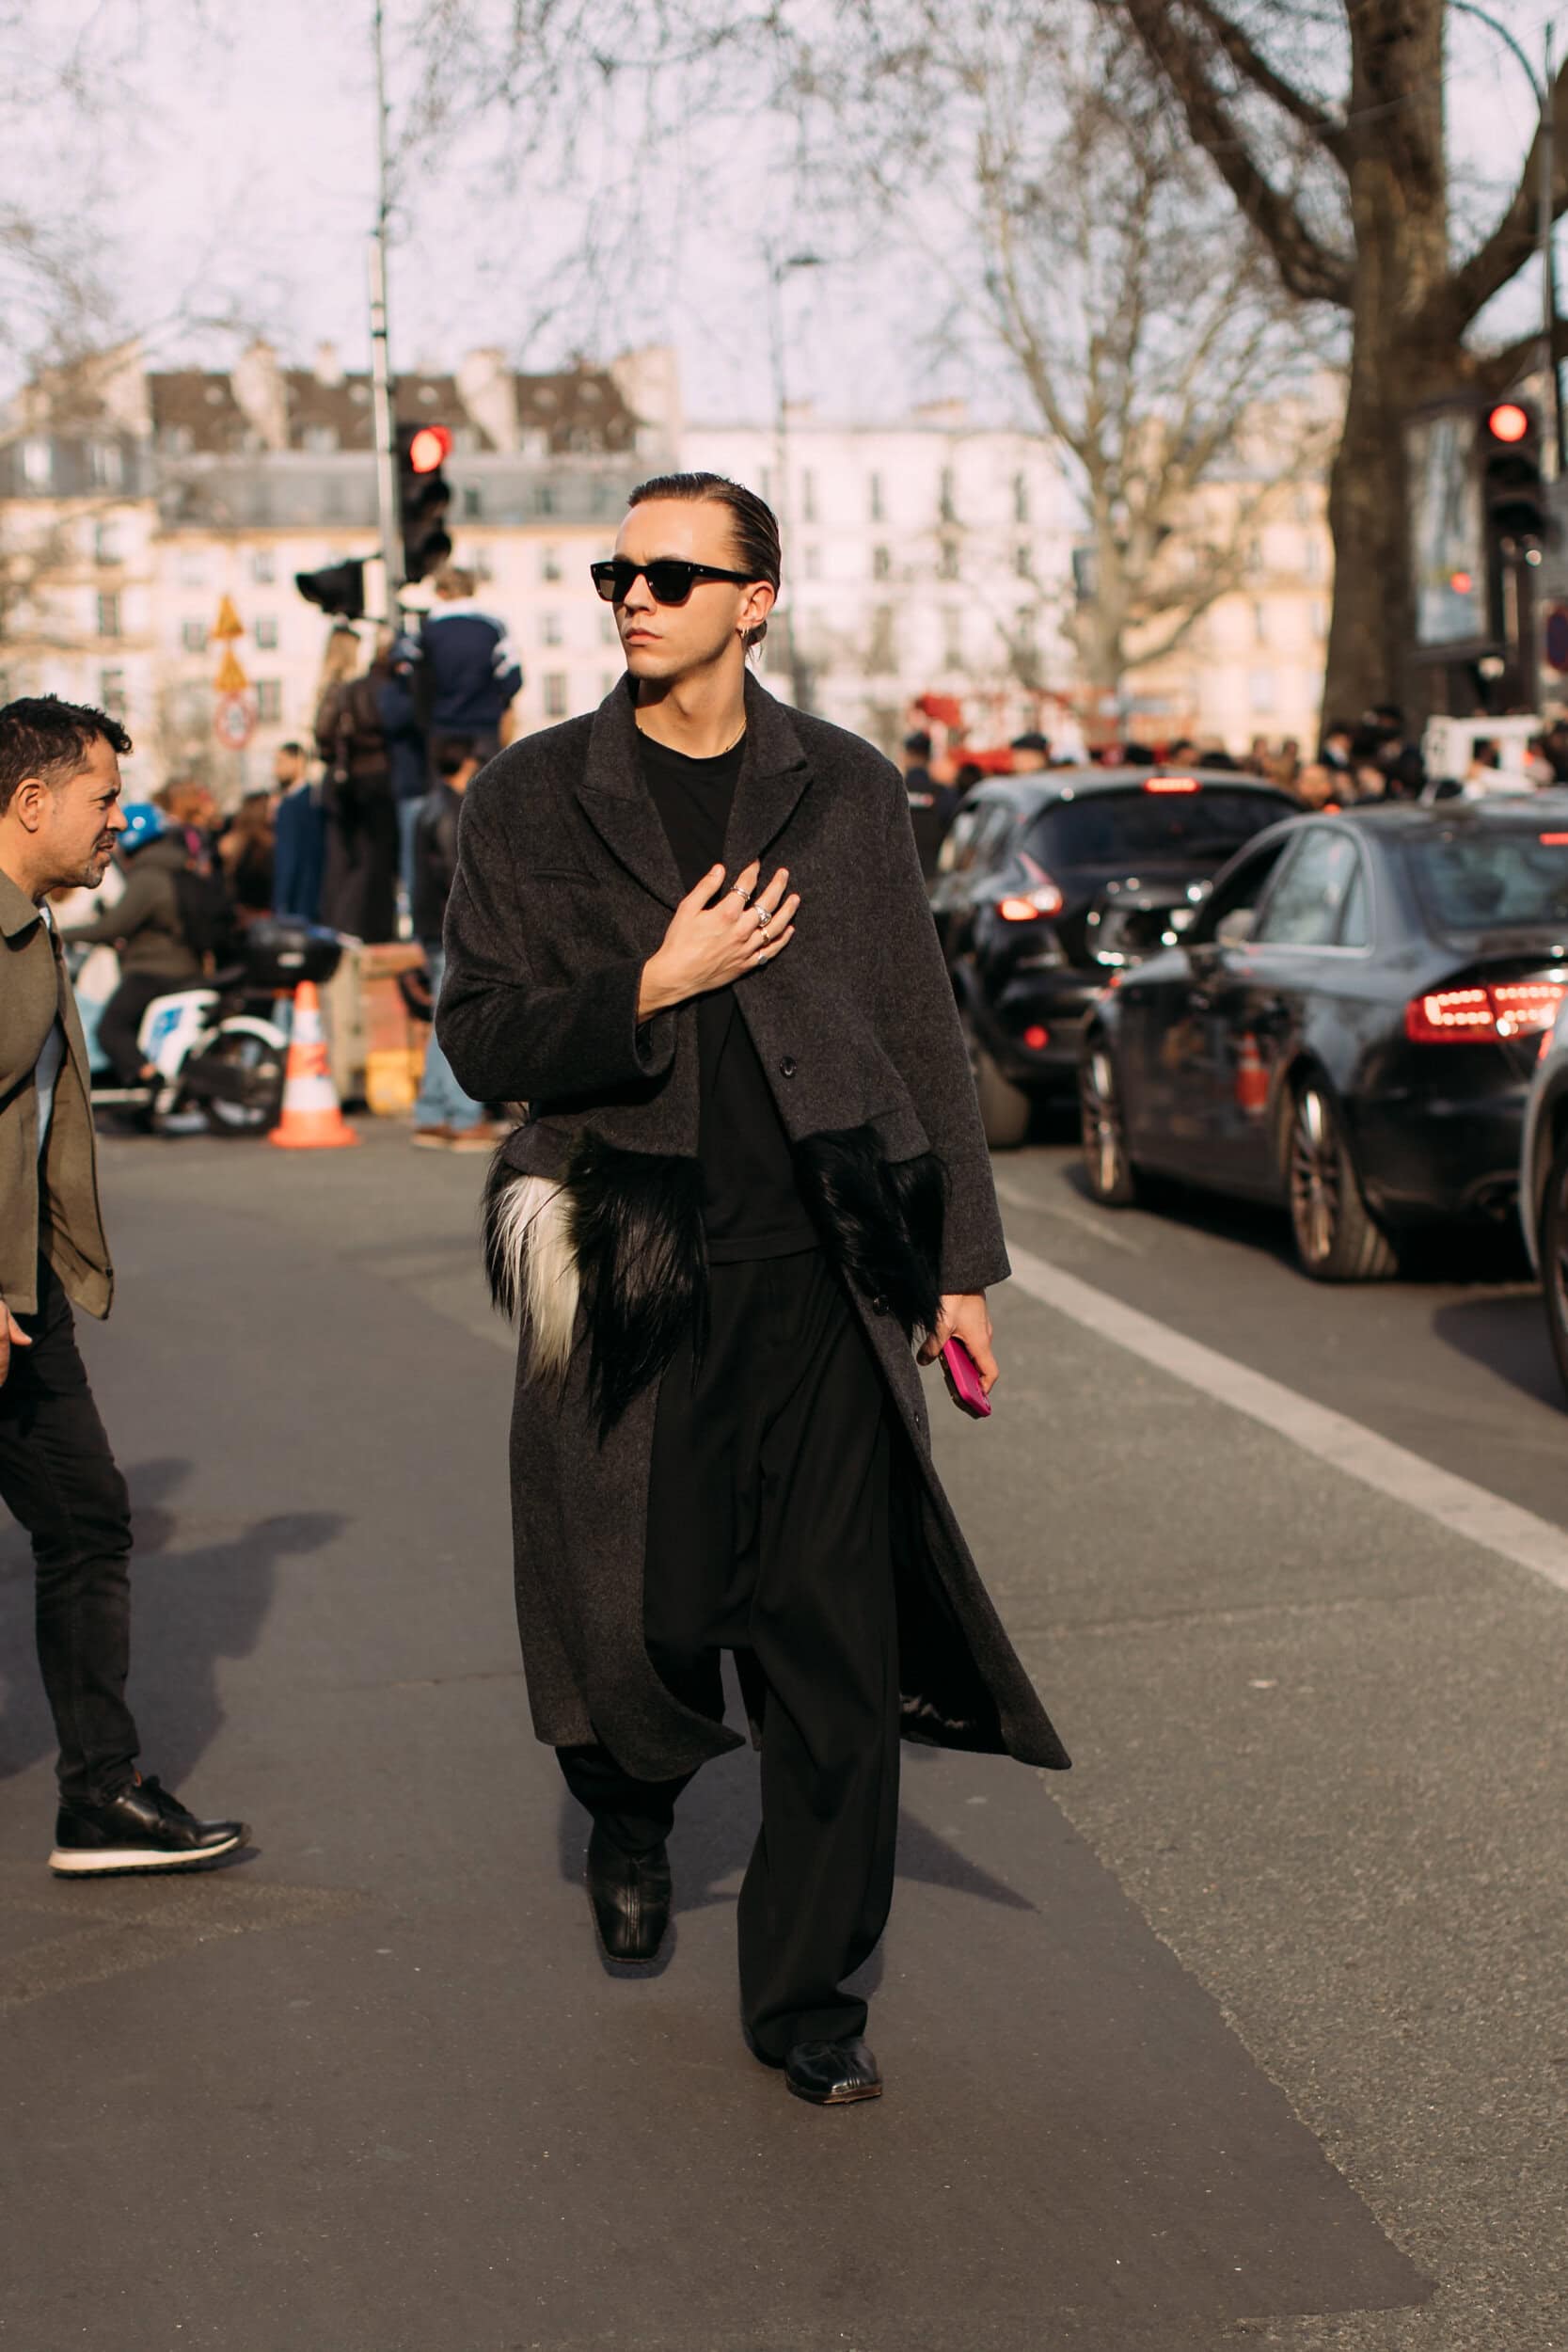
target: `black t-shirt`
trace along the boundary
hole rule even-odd
[[[733,988],[705,992],[697,1000],[701,1102],[699,1152],[704,1179],[704,1220],[711,1263],[776,1257],[816,1247],[819,1239],[798,1193],[788,1137]],[[641,735],[642,776],[663,823],[685,891],[722,858],[727,823],[744,753],[744,741],[715,758],[695,760]]]

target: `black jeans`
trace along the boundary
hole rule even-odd
[[[71,1304],[54,1270],[40,1260],[38,1313],[18,1318],[34,1341],[30,1348],[12,1347],[9,1375],[0,1389],[0,1497],[30,1536],[36,1566],[36,1623],[40,1663],[59,1741],[58,1777],[62,1795],[89,1802],[108,1796],[134,1779],[139,1740],[124,1698],[129,1659],[131,1522],[126,1486],[115,1462],[75,1344]]]
[[[871,1955],[885,1925],[894,1887],[899,1768],[899,1692],[889,1502],[891,1438],[883,1377],[840,1280],[820,1252],[711,1267],[708,1343],[694,1368],[689,1341],[663,1377],[656,1422],[644,1587],[644,1628],[649,1653],[663,1680],[694,1711],[721,1718],[721,1650],[749,1652],[750,1680],[763,1685],[762,1823],[740,1895],[737,1925],[742,2011],[752,2039],[775,2060],[800,2040],[846,2038],[864,2030],[866,2005],[839,1987]],[[667,1836],[686,1778],[654,1784],[626,1773],[602,1745],[559,1751],[567,1785],[624,1851],[644,1853]]]
[[[138,1085],[144,1059],[137,1040],[142,1018],[155,998],[199,983],[194,979],[181,981],[153,974],[134,972],[122,979],[103,1009],[98,1027],[98,1043],[119,1086],[130,1088]]]

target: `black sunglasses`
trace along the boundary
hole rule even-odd
[[[738,584],[751,584],[752,575],[679,559],[656,559],[642,565],[626,559],[613,559],[592,564],[591,575],[600,598],[609,602],[623,603],[638,578],[644,578],[655,602],[661,606],[678,606],[687,602],[697,580],[719,580]]]

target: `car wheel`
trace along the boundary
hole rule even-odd
[[[1398,1271],[1396,1251],[1367,1208],[1332,1100],[1319,1081],[1308,1078],[1295,1094],[1288,1144],[1288,1182],[1291,1216],[1298,1256],[1305,1273],[1322,1281],[1354,1281],[1386,1279]]]
[[[983,1130],[988,1146],[993,1150],[1011,1150],[1024,1143],[1032,1121],[1034,1104],[1030,1094],[1008,1080],[978,1040],[967,1018],[964,1028]]]
[[[1561,1380],[1568,1390],[1568,1136],[1558,1144],[1547,1179],[1542,1207],[1538,1242],[1544,1300],[1549,1336]]]
[[[1107,1043],[1098,1041],[1088,1051],[1079,1068],[1079,1088],[1084,1163],[1089,1190],[1096,1201],[1111,1206],[1132,1206],[1138,1195],[1137,1176],[1127,1153],[1124,1119],[1114,1060]]]

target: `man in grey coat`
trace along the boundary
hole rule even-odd
[[[436,1027],[459,1082],[478,1099],[528,1101],[530,1116],[499,1153],[486,1201],[492,1285],[523,1324],[512,1450],[516,1601],[534,1725],[592,1817],[587,1889],[605,1957],[650,1965],[667,1929],[672,1887],[665,1842],[680,1790],[705,1759],[738,1743],[724,1723],[719,1659],[733,1652],[762,1762],[763,1822],[738,1903],[741,2001],[748,2043],[803,2099],[836,2106],[880,2093],[862,1999],[842,1988],[877,1945],[892,1899],[900,1735],[1065,1768],[1069,1757],[996,1618],[933,1469],[921,1374],[951,1336],[965,1342],[988,1391],[997,1375],[984,1291],[1008,1270],[964,1048],[927,904],[901,779],[863,740],[777,705],[747,673],[781,580],[777,525],[764,502],[721,477],[685,474],[643,485],[594,583],[614,611],[629,674],[595,714],[519,741],[488,766],[466,798]]]

